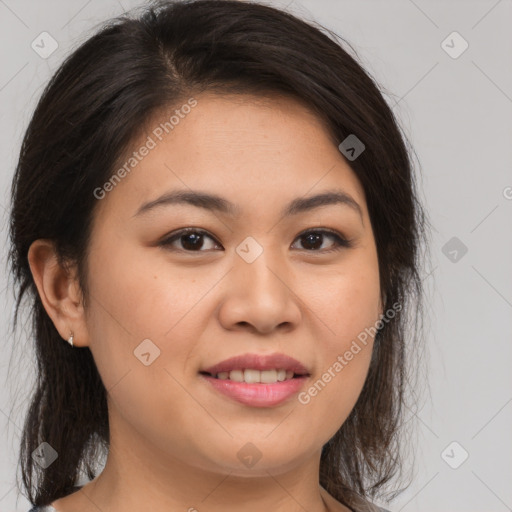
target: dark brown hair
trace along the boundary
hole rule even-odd
[[[358,401],[343,425],[322,450],[319,476],[321,485],[340,502],[358,511],[364,500],[383,495],[386,484],[401,471],[406,400],[417,370],[408,354],[418,354],[421,338],[422,284],[419,271],[421,242],[426,238],[426,215],[418,201],[409,144],[376,82],[362,67],[353,48],[336,35],[316,23],[303,21],[284,11],[261,4],[231,0],[158,2],[108,22],[69,56],[47,84],[26,131],[12,185],[11,240],[10,260],[16,288],[16,325],[23,296],[28,293],[37,362],[36,384],[23,428],[20,459],[24,486],[33,505],[45,505],[73,491],[80,472],[94,479],[99,448],[108,451],[109,437],[106,392],[88,348],[73,348],[63,341],[41,303],[27,260],[28,247],[37,239],[53,239],[62,264],[75,264],[87,306],[87,260],[93,214],[97,200],[92,192],[110,179],[117,163],[156,112],[182,104],[183,100],[204,91],[264,95],[280,93],[300,100],[325,122],[336,146],[352,133],[365,144],[364,153],[349,163],[363,186],[376,242],[385,312],[398,302],[402,308],[378,330],[367,378]],[[32,459],[32,452],[45,440],[60,456],[44,470]]]

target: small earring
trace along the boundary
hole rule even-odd
[[[68,338],[68,343],[73,347],[74,334],[72,333],[71,332],[69,339]]]

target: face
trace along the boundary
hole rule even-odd
[[[97,202],[88,263],[90,301],[76,345],[89,345],[108,394],[111,429],[137,446],[151,447],[163,466],[172,461],[207,470],[244,475],[282,472],[316,455],[341,426],[358,399],[369,367],[373,338],[353,348],[360,334],[377,323],[381,310],[377,254],[363,189],[321,122],[303,106],[290,99],[202,94],[193,108],[180,110],[179,121],[169,133],[157,128],[173,114],[161,113],[133,149],[141,159]],[[263,356],[282,354],[301,362],[308,375],[272,384],[234,382],[211,378],[201,373],[224,360],[248,354]],[[193,192],[220,197],[220,201],[169,199],[171,192]],[[280,372],[248,372],[245,378],[276,379]],[[270,361],[274,370],[287,369],[289,360]],[[318,201],[308,199],[327,193],[337,194]],[[267,395],[256,390],[255,386],[267,387]],[[257,366],[257,359],[242,364]],[[252,468],[250,460],[260,459]]]

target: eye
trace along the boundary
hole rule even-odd
[[[207,238],[215,242],[213,245],[219,245],[206,231],[196,228],[187,228],[179,231],[159,243],[160,246],[168,247],[172,247],[175,242],[181,243],[181,247],[175,248],[178,250],[183,250],[189,252],[204,252],[200,250],[206,246],[206,249],[212,249],[211,244],[205,243],[204,239]]]
[[[310,230],[302,233],[297,237],[303,244],[306,250],[310,252],[315,249],[321,249],[324,244],[325,238],[329,238],[334,241],[334,246],[328,249],[324,249],[320,251],[312,251],[315,252],[330,252],[346,248],[351,247],[352,243],[336,232],[329,230],[318,229],[316,230]]]
[[[161,241],[158,245],[175,250],[181,250],[187,252],[202,252],[220,247],[222,247],[217,241],[204,230],[197,228],[185,228],[178,231]],[[351,242],[343,237],[338,233],[334,231],[322,229],[316,229],[303,232],[297,238],[304,246],[304,250],[311,252],[330,252],[353,246]],[[333,247],[327,249],[323,248],[326,237],[334,241]],[[209,239],[214,244],[205,242],[205,239]],[[182,245],[180,247],[175,247],[176,242]]]

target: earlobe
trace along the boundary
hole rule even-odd
[[[70,333],[74,333],[74,345],[84,346],[88,344],[87,332],[83,307],[80,295],[78,282],[71,268],[66,268],[59,263],[53,242],[45,239],[39,239],[32,243],[28,252],[28,259],[32,275],[40,297],[45,309],[63,340],[69,341]]]

